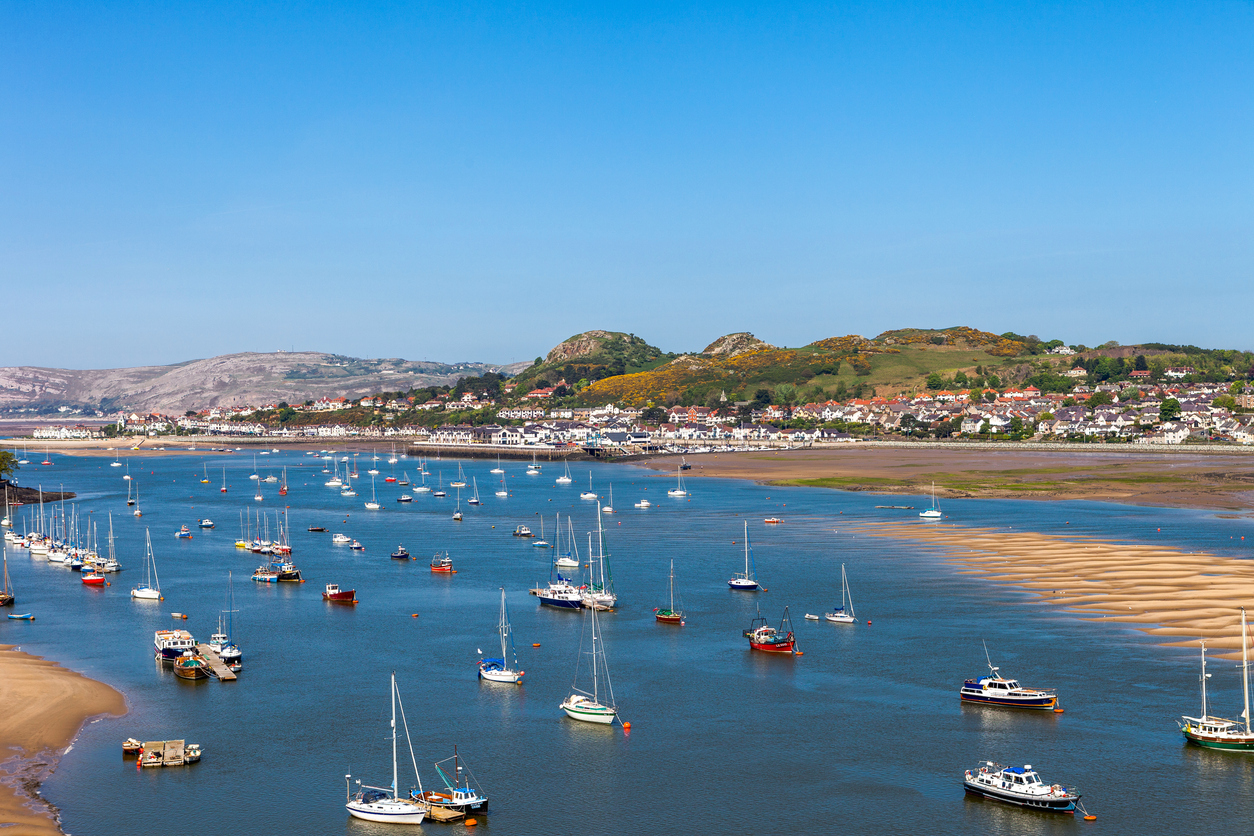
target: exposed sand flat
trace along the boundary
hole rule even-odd
[[[1153,636],[1179,637],[1183,640],[1163,643],[1170,646],[1195,646],[1201,638],[1223,658],[1240,659],[1240,606],[1254,609],[1254,562],[1207,554],[1176,551],[1157,546],[1105,542],[1089,537],[1068,538],[1009,529],[970,528],[886,522],[861,524],[857,530],[866,535],[910,540],[944,548],[948,559],[963,574],[978,574],[992,581],[1024,589],[1061,608],[1092,621],[1128,623]]]
[[[57,760],[87,719],[100,714],[121,715],[126,713],[125,698],[115,689],[47,660],[0,645],[0,745],[7,750],[0,766],[0,832],[38,836],[60,834],[55,809],[36,794],[40,782],[55,768]]]

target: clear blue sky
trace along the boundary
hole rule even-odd
[[[667,350],[698,350],[720,334],[744,329],[782,345],[898,327],[970,326],[1094,344],[1110,339],[1254,348],[1249,323],[1254,291],[1254,6],[1248,3],[1067,3],[575,4],[88,3],[3,2],[0,6],[0,279],[4,308],[1,364],[98,367],[171,362],[243,350],[314,349],[362,356],[506,362],[534,357],[569,335],[595,327],[635,332]]]

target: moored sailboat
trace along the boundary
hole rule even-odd
[[[1254,733],[1251,729],[1249,686],[1249,652],[1245,609],[1242,607],[1242,661],[1241,665],[1244,703],[1244,709],[1241,716],[1245,724],[1208,714],[1206,680],[1210,675],[1206,673],[1205,642],[1201,644],[1202,671],[1200,676],[1202,700],[1201,717],[1182,716],[1179,726],[1184,736],[1189,742],[1206,748],[1241,751],[1254,751]]]
[[[744,590],[749,591],[758,589],[759,587],[752,564],[751,551],[747,529],[747,519],[744,523],[744,542],[745,568],[742,573],[737,573],[727,582],[729,587],[735,590]]]
[[[935,484],[933,481],[931,494],[932,504],[930,508],[920,513],[919,516],[925,519],[939,519],[943,517],[936,500]]]
[[[578,664],[571,694],[559,706],[571,718],[579,721],[607,725],[612,724],[617,717],[618,711],[614,698],[602,639],[597,632],[597,609],[593,607],[590,611],[591,627],[591,660],[592,692],[587,692],[578,688]],[[600,671],[604,669],[604,697],[602,691]]]
[[[145,533],[146,543],[145,570],[145,581],[131,590],[131,597],[135,599],[150,600],[160,600],[161,596],[158,578],[155,565],[155,557],[152,550],[150,534],[147,528]]]
[[[513,684],[521,682],[525,672],[520,670],[515,647],[512,638],[512,629],[509,621],[504,588],[501,587],[501,607],[498,628],[501,652],[500,658],[483,658],[480,650],[480,660],[478,664],[479,678],[494,682]],[[512,665],[508,662],[512,658]]]
[[[391,786],[386,788],[364,785],[358,780],[359,791],[351,794],[351,775],[346,775],[346,789],[349,789],[346,808],[352,817],[369,821],[402,824],[421,824],[426,815],[426,808],[411,799],[400,797],[398,788],[396,713],[399,695],[394,671],[391,678],[391,694],[392,706],[391,729],[393,773]],[[401,716],[414,765],[415,776],[421,792],[421,781],[417,774],[417,769],[402,704]]]
[[[842,562],[842,605],[833,612],[823,614],[827,621],[835,623],[857,624],[856,617],[849,588],[844,564]]]
[[[655,609],[655,619],[660,623],[684,625],[684,613],[675,609],[674,594],[674,568],[672,559],[670,566],[670,573],[668,579],[669,597],[670,601],[668,609]]]

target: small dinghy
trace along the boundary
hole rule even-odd
[[[819,620],[819,616],[815,614],[806,613],[804,617],[806,620],[817,621]]]
[[[11,620],[23,620],[32,621],[36,619],[33,613],[23,613],[21,614],[10,614],[6,617]]]

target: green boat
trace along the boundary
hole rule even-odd
[[[1206,681],[1210,675],[1206,671],[1205,642],[1202,642],[1202,669],[1200,678],[1202,698],[1201,717],[1182,716],[1179,726],[1187,741],[1211,749],[1254,752],[1254,733],[1251,729],[1249,691],[1249,657],[1247,635],[1246,613],[1242,607],[1242,674],[1244,705],[1243,723],[1214,716],[1208,715]]]

